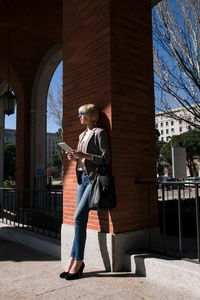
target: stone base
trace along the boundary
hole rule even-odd
[[[33,232],[20,228],[12,226],[13,225],[4,224],[0,223],[0,239],[3,239],[16,242],[44,253],[55,257],[60,260],[61,254],[61,250],[60,241],[50,237],[46,236]]]
[[[132,266],[131,271],[136,274],[140,276],[147,277],[153,280],[166,286],[178,289],[184,289],[185,291],[189,290],[193,292],[200,293],[200,269],[198,264],[193,262],[186,261],[159,255],[154,253],[148,254],[150,253],[144,253],[140,252],[142,253],[135,254],[131,256]],[[173,299],[168,297],[167,299]]]
[[[133,254],[134,250],[141,248],[148,248],[151,246],[151,250],[155,250],[159,248],[160,239],[160,235],[159,228],[155,227],[150,230],[147,229],[130,232],[120,233],[116,234],[99,232],[89,229],[87,231],[87,238],[85,252],[85,260],[88,268],[97,268],[103,270],[116,272],[119,271],[131,271],[131,254]],[[66,263],[70,254],[73,240],[74,236],[74,227],[70,225],[66,224],[62,224],[61,237],[61,258],[62,262]]]

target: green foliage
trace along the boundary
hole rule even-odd
[[[8,179],[14,179],[15,177],[15,171],[16,153],[16,146],[14,144],[8,143],[6,142],[4,145],[4,180]]]
[[[157,141],[156,144],[156,154],[157,160],[159,158],[161,150],[164,146],[166,143],[167,142],[161,141]]]
[[[200,155],[200,132],[196,130],[193,130],[186,132],[178,136],[178,140],[177,142],[180,147],[186,147],[187,159],[191,159],[195,156],[196,156]]]
[[[177,136],[173,136],[169,142],[164,145],[163,146],[160,151],[161,154],[164,160],[165,161],[171,164],[171,146],[176,147],[185,147],[186,149],[186,153],[187,165],[189,168],[192,176],[196,176],[195,171],[194,159],[195,157],[200,155],[200,132],[196,130],[191,130],[189,131],[181,134]]]
[[[10,180],[6,179],[5,181],[4,179],[3,186],[6,187],[13,187],[16,185]]]
[[[170,164],[171,164],[171,142],[167,142],[169,143],[165,143],[160,150],[160,152],[164,161]]]
[[[161,152],[160,154],[162,147],[167,143],[163,141],[160,141],[158,140],[160,135],[160,133],[158,129],[157,128],[155,132],[156,142],[156,158],[157,174],[158,172],[159,176],[162,176],[164,174],[164,170],[163,159],[161,155],[160,156]]]
[[[62,163],[60,155],[59,155],[57,152],[54,156],[49,159],[48,163],[50,166],[54,166],[60,169],[62,167]]]

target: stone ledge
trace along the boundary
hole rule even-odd
[[[16,242],[39,251],[58,258],[60,259],[61,257],[61,248],[60,241],[50,237],[35,233],[35,232],[30,231],[16,227],[15,227],[11,225],[0,223],[0,238],[7,240]]]
[[[142,253],[139,253],[131,255],[131,271],[136,274],[150,278],[160,282],[163,284],[167,284],[173,287],[185,288],[186,289],[196,293],[200,293],[200,264],[190,262],[181,260],[174,259],[169,257],[162,256],[155,254]]]

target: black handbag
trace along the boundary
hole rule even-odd
[[[115,186],[114,177],[112,176],[107,175],[103,175],[98,172],[97,172],[96,176],[95,176],[90,195],[89,200],[89,209],[92,210],[99,211],[97,210],[107,209],[111,209],[115,208],[117,203],[116,199]]]

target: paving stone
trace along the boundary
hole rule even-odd
[[[110,273],[95,269],[91,270],[86,269],[81,279],[77,280],[69,281],[59,278],[59,273],[63,271],[64,267],[61,262],[54,258],[13,242],[0,241],[0,267],[1,271],[0,288],[0,300],[53,300],[66,299],[71,300],[75,299],[88,300],[102,299],[108,300],[113,299],[118,300],[127,300],[131,299],[136,300],[200,300],[200,295],[196,295],[187,290],[176,288],[172,288],[169,286],[163,285],[153,280],[143,277],[139,277],[129,272],[117,273]]]

